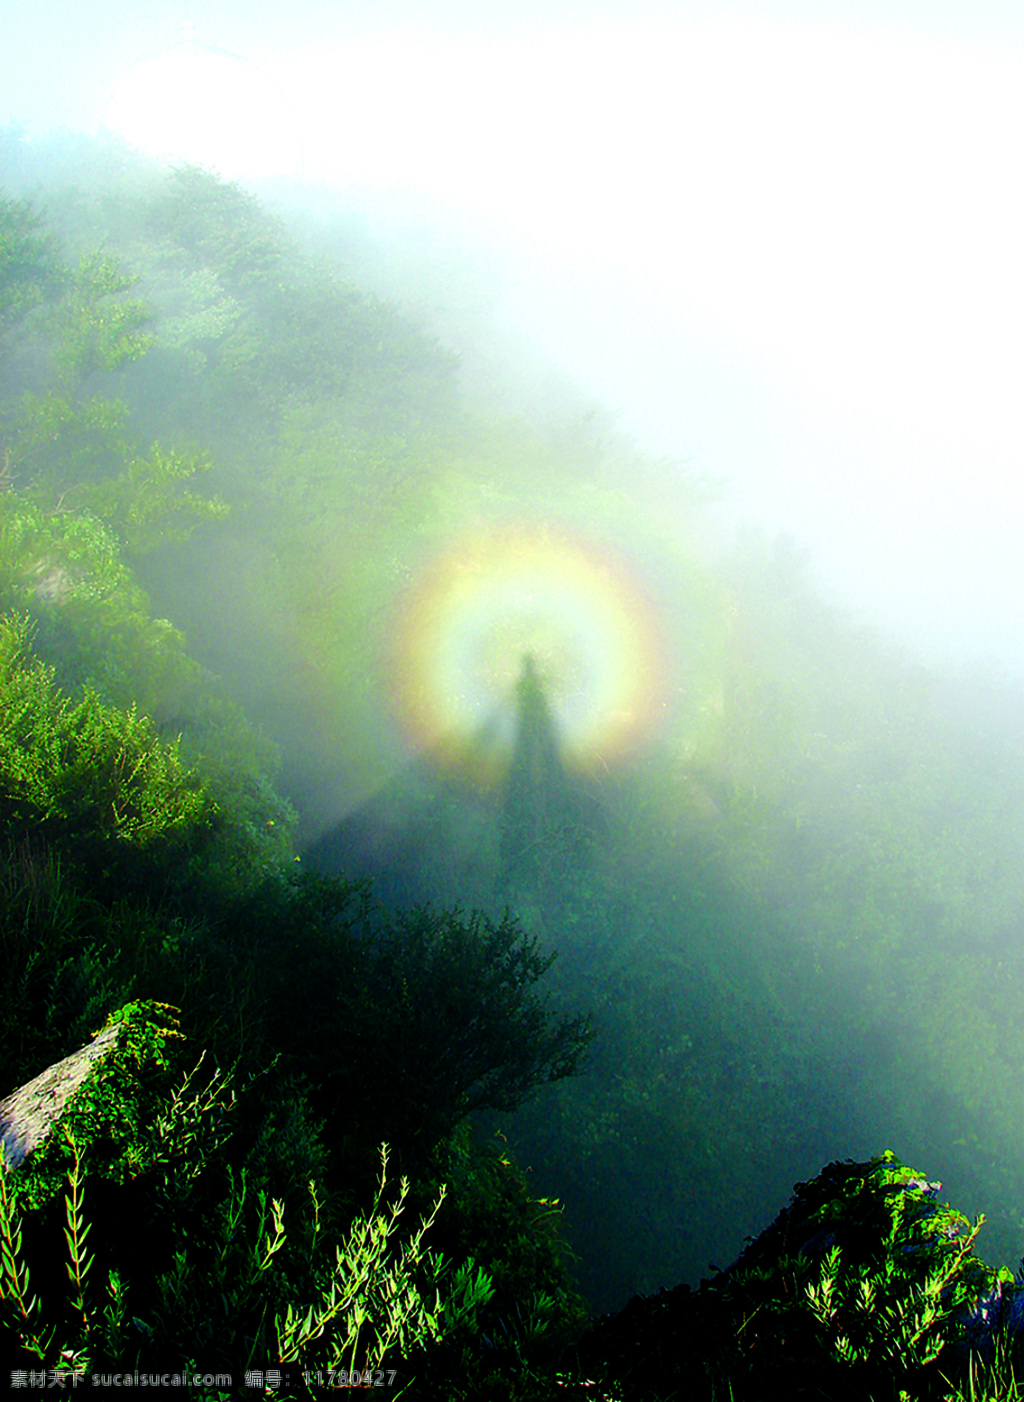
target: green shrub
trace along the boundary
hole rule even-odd
[[[282,1052],[290,1066],[307,1076],[334,1149],[380,1142],[386,1136],[411,1174],[421,1173],[433,1147],[476,1109],[513,1109],[546,1082],[577,1073],[591,1037],[586,1017],[556,1014],[538,985],[552,962],[512,920],[419,909],[392,917],[371,907],[365,886],[303,873],[267,886],[226,914],[219,930],[210,934],[209,959],[220,961],[224,978],[244,981],[254,991],[268,1048]]]
[[[268,1194],[257,1153],[239,1165],[223,1161],[236,1096],[228,1076],[202,1076],[203,1058],[171,1089],[166,1076],[146,1077],[145,1067],[166,1073],[179,1034],[173,1009],[135,1003],[114,1014],[109,1022],[122,1028],[117,1044],[75,1096],[45,1145],[17,1169],[0,1162],[0,1310],[17,1342],[12,1361],[35,1359],[50,1370],[145,1367],[173,1359],[177,1367],[235,1369],[272,1363],[322,1371],[380,1369],[467,1322],[490,1294],[489,1280],[470,1263],[455,1273],[423,1244],[445,1197],[445,1187],[412,1233],[400,1230],[410,1186],[403,1178],[396,1196],[387,1186],[388,1147],[382,1145],[377,1189],[370,1210],[355,1217],[332,1250],[326,1246],[321,1199],[314,1179],[307,1181],[308,1204],[291,1236],[285,1225],[285,1202]],[[56,1223],[44,1211],[64,1181],[65,1300],[55,1299],[52,1240]],[[124,1238],[145,1231],[151,1279],[125,1269]],[[105,1179],[109,1185],[98,1236],[91,1241],[85,1204]],[[36,1257],[26,1247],[26,1214],[43,1222],[32,1222]],[[46,1273],[49,1290],[39,1293],[32,1280]],[[200,1191],[199,1179],[212,1177],[216,1190]]]
[[[32,832],[60,845],[82,868],[94,863],[89,882],[99,886],[129,872],[123,855],[127,849],[147,859],[136,863],[151,881],[162,872],[166,883],[174,866],[211,828],[218,810],[198,774],[182,764],[176,743],[160,741],[149,718],[102,703],[94,692],[87,690],[77,702],[54,687],[54,670],[30,658],[28,620],[9,614],[0,618],[0,825],[15,839]]]
[[[797,1185],[792,1202],[727,1271],[720,1271],[693,1292],[686,1285],[647,1299],[636,1298],[616,1317],[603,1321],[585,1350],[592,1366],[616,1380],[626,1402],[683,1398],[756,1402],[800,1387],[808,1398],[921,1402],[960,1402],[996,1363],[1005,1396],[1011,1391],[1008,1339],[1001,1335],[997,1316],[984,1342],[990,1358],[987,1365],[977,1356],[974,1318],[1013,1285],[1011,1272],[987,1267],[973,1252],[983,1217],[974,1223],[938,1199],[938,1187],[888,1152],[864,1163],[831,1163],[811,1182]]]

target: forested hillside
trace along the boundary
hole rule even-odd
[[[385,1365],[422,1397],[541,1397],[568,1383],[588,1316],[708,1273],[769,1224],[793,1186],[836,1158],[860,1159],[886,1188],[883,1149],[926,1167],[965,1210],[989,1216],[975,1248],[990,1263],[1018,1260],[1024,1239],[1024,1184],[1015,1143],[1024,1112],[1024,1027],[1017,991],[1024,968],[1024,703],[1009,682],[939,675],[816,599],[797,546],[751,536],[726,555],[706,545],[707,486],[679,465],[653,461],[593,420],[501,412],[466,393],[457,355],[398,307],[349,282],[342,219],[311,254],[300,223],[200,169],[159,171],[101,146],[80,149],[72,171],[8,133],[0,150],[0,927],[5,961],[0,1056],[4,1096],[77,1048],[119,1011],[145,1075],[125,1081],[41,1155],[15,1190],[33,1282],[5,1276],[25,1359],[62,1346],[93,1362],[174,1357],[243,1371],[258,1358],[316,1367]],[[85,1165],[94,1295],[64,1300],[63,1176]],[[409,1209],[389,1242],[374,1185],[387,1143],[387,1194],[409,1177]],[[364,1294],[342,1299],[332,1272],[336,1242],[351,1271],[364,1268]],[[359,1257],[359,1215],[377,1223],[378,1256]],[[390,1278],[405,1311],[392,1331],[384,1303]],[[134,1224],[144,1221],[155,1256],[142,1260]]]

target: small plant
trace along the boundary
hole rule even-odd
[[[789,1392],[820,1399],[873,1399],[886,1402],[979,1402],[1019,1396],[1013,1363],[1014,1336],[1024,1310],[1009,1272],[988,1267],[973,1253],[984,1218],[972,1222],[938,1198],[939,1187],[888,1152],[865,1163],[831,1163],[812,1181],[797,1186],[792,1202],[727,1271],[720,1271],[694,1291],[685,1286],[645,1300],[636,1298],[616,1317],[602,1322],[582,1351],[599,1375],[616,1381],[628,1402],[659,1402],[674,1397],[710,1402],[748,1402]]]
[[[489,1276],[468,1260],[442,1288],[450,1266],[423,1244],[445,1197],[444,1185],[413,1233],[403,1237],[399,1224],[410,1190],[403,1177],[396,1197],[387,1201],[388,1146],[381,1145],[379,1179],[371,1208],[352,1222],[329,1258],[324,1249],[321,1201],[314,1180],[308,1183],[312,1214],[289,1243],[283,1203],[252,1183],[246,1169],[226,1168],[228,1194],[216,1205],[214,1230],[187,1236],[157,1281],[135,1281],[136,1315],[129,1320],[127,1296],[134,1287],[112,1263],[102,1293],[97,1291],[85,1202],[93,1115],[80,1113],[61,1125],[62,1152],[67,1163],[63,1229],[68,1287],[63,1305],[32,1290],[32,1271],[23,1249],[23,1203],[45,1202],[29,1164],[19,1171],[0,1159],[0,1306],[21,1350],[51,1369],[90,1369],[104,1362],[174,1355],[187,1365],[200,1365],[214,1347],[242,1369],[266,1358],[312,1370],[377,1370],[390,1358],[407,1358],[450,1330],[467,1326],[493,1293]],[[227,1137],[221,1121],[235,1099],[219,1072],[197,1090],[202,1057],[139,1137],[127,1141],[120,1173],[104,1172],[122,1184],[145,1173],[151,1180],[151,1201],[166,1213],[188,1218],[192,1185]]]
[[[291,1306],[274,1319],[278,1353],[281,1363],[309,1357],[314,1341],[325,1368],[378,1369],[396,1346],[403,1355],[428,1340],[440,1338],[443,1306],[437,1286],[445,1264],[423,1248],[423,1238],[434,1222],[446,1194],[443,1185],[429,1217],[421,1219],[419,1227],[395,1252],[393,1238],[410,1189],[407,1179],[402,1178],[397,1202],[382,1208],[388,1157],[387,1146],[382,1144],[380,1178],[371,1213],[356,1220],[335,1252],[335,1265],[318,1303],[302,1314]],[[424,1269],[435,1297],[430,1304],[416,1282],[416,1274]],[[314,1206],[314,1240],[319,1236],[319,1214],[314,1183],[309,1184]],[[475,1281],[477,1297],[485,1297],[488,1289],[486,1280]],[[283,1238],[279,1204],[274,1233]],[[458,1282],[465,1302],[467,1281]]]
[[[175,1352],[191,1361],[205,1358],[214,1347],[237,1367],[248,1368],[265,1358],[314,1370],[377,1370],[396,1349],[403,1357],[426,1341],[440,1337],[444,1308],[438,1286],[445,1265],[422,1244],[445,1195],[442,1189],[432,1211],[408,1239],[398,1241],[398,1223],[408,1195],[408,1182],[402,1180],[396,1201],[385,1203],[387,1146],[382,1146],[380,1176],[371,1211],[355,1219],[335,1249],[333,1263],[325,1258],[321,1219],[322,1204],[314,1181],[307,1184],[313,1211],[299,1230],[297,1246],[289,1241],[283,1203],[252,1184],[245,1169],[229,1173],[229,1194],[217,1209],[217,1222],[207,1247],[177,1250],[170,1270],[158,1282],[159,1303],[151,1335],[173,1342]]]
[[[873,1258],[846,1268],[841,1247],[833,1244],[823,1258],[817,1283],[810,1282],[803,1288],[810,1313],[821,1327],[821,1340],[835,1360],[849,1364],[873,1363],[905,1368],[921,1368],[936,1359],[956,1332],[956,1317],[977,1286],[980,1273],[970,1254],[984,1218],[962,1232],[959,1221],[942,1232],[949,1249],[928,1249],[935,1235],[922,1229],[922,1220],[909,1212],[908,1196],[900,1192],[884,1199],[891,1221]]]
[[[30,1293],[30,1267],[22,1258],[22,1218],[17,1208],[15,1172],[0,1154],[0,1304],[23,1350],[55,1370],[87,1367],[97,1351],[108,1357],[126,1357],[125,1317],[125,1290],[117,1271],[108,1271],[107,1298],[99,1305],[89,1282],[95,1257],[87,1248],[91,1227],[84,1215],[85,1171],[82,1148],[68,1127],[63,1134],[73,1158],[64,1201],[66,1222],[64,1236],[67,1249],[66,1269],[70,1288],[68,1296],[71,1318],[56,1319],[44,1306],[38,1294]],[[59,1336],[61,1345],[53,1347]]]

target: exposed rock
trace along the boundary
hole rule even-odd
[[[32,581],[30,586],[33,597],[43,603],[61,605],[69,597],[75,586],[75,582],[67,569],[47,556],[36,561],[26,573],[26,579]]]
[[[41,1074],[15,1091],[0,1103],[0,1151],[9,1165],[16,1167],[47,1139],[77,1092],[95,1073],[98,1063],[117,1047],[120,1034],[125,1031],[125,1023],[115,1023],[101,1030],[89,1044],[44,1070]]]

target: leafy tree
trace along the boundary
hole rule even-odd
[[[357,1125],[359,1144],[373,1143],[378,1126],[388,1124],[390,1144],[415,1167],[465,1116],[485,1107],[512,1109],[545,1083],[578,1073],[590,1036],[586,1018],[556,1014],[535,987],[553,961],[511,921],[422,909],[391,917],[373,909],[363,886],[302,874],[281,885],[269,885],[225,918],[226,944],[213,944],[208,957],[235,960],[243,947],[269,1042],[310,1080],[314,1105],[324,1116],[335,1148],[350,1143]]]
[[[201,522],[220,519],[230,513],[227,504],[218,497],[205,497],[181,485],[192,480],[198,473],[211,471],[213,465],[208,456],[200,452],[162,448],[158,443],[152,443],[147,453],[130,456],[122,473],[82,495],[83,504],[115,530],[129,555],[138,556],[171,543],[187,540]]]
[[[176,746],[160,742],[148,718],[104,705],[89,691],[76,704],[53,688],[53,669],[28,659],[28,624],[12,616],[0,620],[0,770],[2,777],[0,817],[9,833],[58,831],[94,853],[98,844],[115,843],[143,849],[208,823],[215,812],[197,774],[182,766]]]
[[[77,268],[71,273],[66,290],[53,315],[53,330],[56,347],[54,358],[58,387],[68,400],[76,397],[85,383],[96,374],[118,370],[145,354],[152,344],[152,335],[143,329],[151,319],[151,312],[143,300],[124,296],[136,285],[137,279],[123,271],[112,257],[94,251],[82,257]]]
[[[49,510],[63,510],[68,493],[88,492],[94,483],[117,472],[131,446],[127,432],[128,408],[123,402],[98,398],[76,403],[55,389],[41,394],[25,393],[6,414],[6,430],[10,459],[20,490],[29,489]],[[83,504],[72,499],[67,506]]]
[[[272,790],[244,734],[221,731],[228,748],[206,778],[201,778],[195,737],[191,744],[194,763],[185,763],[180,739],[162,740],[151,720],[130,703],[126,709],[105,702],[87,685],[77,700],[55,684],[55,668],[31,657],[29,620],[14,614],[0,620],[0,820],[13,840],[34,833],[50,843],[85,877],[88,888],[107,895],[124,883],[153,897],[200,907],[252,887],[292,859],[290,811]]]
[[[0,288],[8,288],[0,308],[0,334],[46,296],[47,309],[30,330],[49,372],[35,369],[35,385],[0,407],[0,441],[3,447],[3,482],[33,496],[51,510],[88,508],[119,530],[128,549],[139,554],[166,539],[185,539],[200,521],[225,515],[225,504],[186,489],[181,485],[212,466],[207,455],[153,445],[145,452],[133,440],[129,427],[130,409],[123,400],[89,392],[145,355],[153,344],[150,309],[141,298],[128,296],[139,280],[124,271],[108,253],[83,253],[76,268],[50,266],[52,240],[34,232],[42,221],[28,207],[8,200],[0,208]]]
[[[43,231],[43,217],[27,202],[0,195],[0,333],[50,297],[59,282],[60,266],[56,251],[54,238]]]

